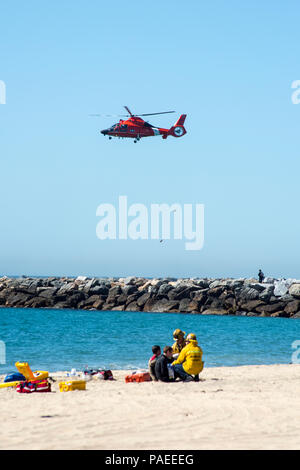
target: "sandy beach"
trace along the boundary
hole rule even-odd
[[[229,367],[204,369],[200,383],[125,383],[126,371],[114,371],[115,382],[95,379],[87,383],[86,391],[60,392],[58,386],[61,373],[51,373],[52,377],[57,380],[52,386],[52,393],[19,394],[13,389],[0,389],[0,410],[1,416],[0,449],[86,449],[127,450],[224,449],[300,449],[300,365],[285,365]]]

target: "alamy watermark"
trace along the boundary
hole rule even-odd
[[[6,346],[4,342],[0,340],[0,364],[6,364]]]
[[[291,344],[291,348],[295,350],[292,354],[292,355],[291,359],[293,364],[300,364],[300,340],[296,340]]]
[[[6,85],[4,81],[0,80],[0,104],[6,104]]]
[[[150,204],[149,208],[145,205],[141,203],[135,203],[128,206],[127,196],[119,196],[118,207],[108,203],[101,204],[97,207],[96,216],[101,218],[96,227],[96,235],[101,240],[109,239],[114,240],[126,240],[129,238],[133,240],[147,240],[149,239],[162,241],[171,239],[178,240],[185,240],[185,250],[202,250],[204,243],[204,204],[184,204],[174,203],[170,205],[165,203],[159,204]]]
[[[295,90],[292,94],[291,99],[293,104],[300,104],[300,80],[296,80],[292,82],[291,88]]]

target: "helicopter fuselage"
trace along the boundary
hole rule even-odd
[[[183,126],[186,116],[187,115],[181,115],[177,122],[169,129],[162,128],[156,127],[150,124],[139,117],[131,117],[127,120],[120,120],[119,123],[115,124],[109,128],[99,131],[104,135],[108,135],[110,139],[111,137],[127,138],[132,138],[136,141],[144,137],[162,136],[163,139],[166,139],[169,135],[173,135],[175,137],[179,137],[183,136],[187,132]]]

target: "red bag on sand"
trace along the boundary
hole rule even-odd
[[[47,379],[41,381],[35,380],[37,381],[26,381],[19,384],[16,388],[17,392],[19,393],[23,393],[44,392],[51,392],[51,385]]]
[[[126,383],[133,382],[146,382],[151,381],[151,377],[149,373],[147,372],[142,372],[140,373],[133,373],[125,376],[125,381]]]

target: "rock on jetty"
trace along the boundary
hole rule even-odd
[[[137,277],[119,278],[89,278],[82,275],[76,278],[32,278],[28,277],[10,278],[5,276],[0,279],[0,307],[39,308],[127,311],[162,312],[176,312],[206,315],[238,315],[300,318],[300,280],[279,280],[267,278],[261,283],[254,279],[176,279],[172,278],[156,279],[150,279]]]

